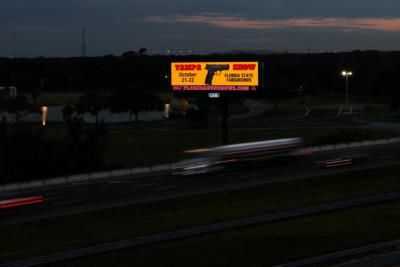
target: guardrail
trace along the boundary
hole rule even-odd
[[[112,178],[117,177],[142,174],[164,171],[168,171],[172,169],[175,163],[171,163],[169,164],[156,165],[145,167],[111,170],[102,172],[88,173],[73,175],[62,176],[53,178],[29,181],[0,185],[0,192],[23,190],[47,186],[51,186],[64,184],[79,183],[94,181],[100,179]],[[350,148],[364,147],[376,145],[381,145],[400,142],[400,138],[391,138],[393,139],[388,139],[369,141],[356,142],[344,144],[317,146],[307,148],[310,152],[326,151]]]
[[[16,183],[12,183],[0,185],[0,192],[14,191],[31,189],[35,188],[65,184],[81,183],[93,181],[101,179],[109,179],[117,177],[132,175],[136,175],[171,170],[174,164],[172,162],[171,164],[153,165],[154,166],[145,167],[122,169],[112,170],[100,172],[79,174],[73,175],[69,175],[51,178],[45,179],[41,179],[29,181],[25,181]]]
[[[400,138],[393,138],[389,139],[384,139],[378,140],[366,141],[347,143],[342,144],[328,145],[311,147],[309,148],[312,152],[321,151],[337,150],[342,149],[351,148],[364,147],[376,145],[381,145],[395,143],[400,142]]]

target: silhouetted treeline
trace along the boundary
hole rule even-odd
[[[75,58],[64,58],[0,59],[0,85],[14,85],[23,91],[31,91],[41,86],[44,91],[80,91],[97,90],[116,91],[126,88],[146,88],[152,90],[170,90],[168,77],[170,70],[170,63],[176,61],[214,61],[257,60],[264,62],[263,89],[285,89],[296,90],[301,86],[306,93],[344,94],[344,80],[339,73],[344,69],[353,71],[354,75],[350,79],[352,93],[360,95],[389,95],[394,93],[399,87],[397,80],[400,73],[400,52],[355,51],[346,53],[298,54],[284,54],[257,56],[251,55],[241,55],[175,56],[129,56],[118,57],[114,56]]]

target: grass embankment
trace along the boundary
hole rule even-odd
[[[214,146],[221,144],[221,129],[195,130],[182,130],[174,129],[158,130],[162,128],[169,128],[161,122],[145,124],[135,124],[129,125],[136,128],[144,127],[143,131],[134,129],[111,131],[110,136],[111,142],[105,156],[105,163],[110,168],[125,168],[170,163],[182,159],[184,155],[182,151],[193,148]],[[292,121],[278,120],[269,123],[267,118],[263,116],[256,118],[247,118],[230,122],[230,143],[236,143],[290,137],[303,137],[308,145],[318,145],[331,143],[370,140],[397,136],[395,134],[357,129],[352,130],[344,130],[344,128],[360,125],[360,123],[346,120],[327,120],[323,122],[303,121],[297,123]],[[82,93],[55,93],[43,92],[38,99],[38,103],[42,105],[61,105],[77,103]],[[290,99],[283,102],[277,113],[272,112],[272,119],[301,115],[304,113],[304,107],[298,104],[298,99]],[[329,105],[343,102],[344,96],[327,96],[325,97],[310,97],[306,99],[312,106]],[[354,103],[381,103],[375,99],[353,96]],[[232,112],[243,113],[243,107],[235,102]],[[50,135],[61,136],[62,129],[58,128],[54,132],[49,129]],[[283,129],[250,129],[255,128],[272,127],[280,127]],[[355,131],[359,133],[354,134],[360,139],[352,139]],[[159,129],[152,131],[151,127]],[[241,129],[249,127],[249,130]],[[335,138],[336,134],[340,138]],[[350,131],[354,132],[348,135]]]
[[[38,97],[37,102],[39,105],[54,106],[59,105],[74,104],[78,103],[79,99],[79,97],[83,94],[81,93],[76,93],[78,92],[72,93],[73,92],[65,93],[56,93],[44,92]]]
[[[388,168],[379,168],[295,181],[278,183],[217,193],[199,195],[155,202],[138,204],[129,206],[44,220],[22,224],[4,226],[0,227],[0,260],[31,257],[74,248],[150,234],[170,231],[195,226],[279,211],[356,198],[369,195],[387,192],[400,191],[400,185],[398,175],[400,165]],[[295,223],[272,232],[279,233],[283,231],[296,231],[297,224]],[[296,236],[278,236],[281,243],[297,240]],[[252,243],[252,235],[245,234],[243,238]],[[313,236],[312,232],[305,231],[303,235],[310,235],[311,241]],[[369,220],[364,220],[365,226],[369,225]],[[331,220],[332,227],[337,223]],[[321,238],[316,232],[315,238]],[[208,236],[199,240],[208,240]],[[387,229],[389,236],[391,227]],[[241,247],[243,243],[235,243]],[[264,239],[268,241],[267,234]]]
[[[400,203],[399,201],[372,206],[352,209],[321,215],[265,225],[235,229],[218,233],[214,233],[192,238],[129,249],[58,263],[50,266],[175,266],[268,266],[325,254],[351,248],[399,238],[400,234],[400,227],[398,227]]]
[[[303,98],[304,103],[299,105],[300,97],[291,97],[293,98],[282,100],[281,104],[285,106],[298,106],[305,105],[310,107],[333,106],[343,106],[345,103],[346,96],[337,94],[338,95],[323,95],[320,94],[316,95],[305,95]],[[389,103],[387,98],[356,95],[349,95],[349,103],[353,105],[368,105],[385,104]]]
[[[161,164],[166,164],[173,163],[185,157],[184,151],[189,149],[209,147],[221,145],[221,129],[176,129],[175,125],[171,125],[160,123],[134,123],[125,128],[110,126],[110,142],[108,148],[105,153],[105,165],[111,169],[140,167]],[[300,137],[304,138],[306,146],[311,146],[328,144],[347,143],[355,141],[373,140],[397,137],[398,133],[350,127],[341,127],[336,124],[325,127],[286,127],[269,129],[267,128],[256,129],[252,128],[231,128],[229,132],[230,143],[235,143],[257,141],[281,138]],[[51,138],[63,138],[65,133],[65,129],[61,127],[48,127],[45,132],[45,136]],[[254,121],[249,121],[254,127]]]
[[[360,124],[360,121],[370,120],[399,121],[398,112],[390,109],[388,99],[383,97],[375,98],[377,97],[350,95],[350,105],[357,107],[363,107],[363,116],[358,118],[352,118],[344,116],[340,118],[333,118],[322,121],[320,120],[309,120],[305,119],[301,121],[286,121],[285,118],[291,118],[300,117],[304,115],[307,108],[327,110],[334,110],[339,111],[339,108],[344,105],[345,99],[345,95],[308,95],[303,98],[304,102],[300,102],[300,98],[296,97],[283,100],[278,106],[278,110],[274,111],[274,106],[268,100],[262,100],[267,106],[266,111],[263,116],[260,116],[259,120],[268,122],[268,126],[289,126],[294,123],[300,123],[305,126],[310,125],[332,124],[336,122],[337,125],[348,126]],[[283,122],[279,120],[283,118]]]
[[[175,162],[186,156],[181,151],[196,148],[209,147],[221,144],[221,131],[216,129],[200,130],[178,130],[174,129],[168,130],[140,130],[128,129],[130,130],[111,131],[110,138],[110,144],[105,156],[105,161],[108,166],[126,167],[147,166],[157,164],[163,164]],[[232,129],[230,132],[230,143],[237,143],[281,138],[296,137],[302,137],[305,141],[306,145],[317,145],[343,143],[366,140],[373,140],[393,137],[397,134],[375,130],[340,128],[328,128],[297,128],[275,129]]]

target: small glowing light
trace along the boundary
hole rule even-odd
[[[164,116],[167,120],[169,117],[171,108],[169,103],[165,104],[164,109]]]
[[[219,98],[220,97],[220,93],[208,93],[208,97],[211,98]]]
[[[42,126],[45,126],[46,124],[48,109],[48,107],[47,106],[43,106],[41,107],[42,115]]]
[[[352,76],[353,73],[351,71],[347,72],[349,71],[342,71],[341,75],[342,73],[342,76]]]

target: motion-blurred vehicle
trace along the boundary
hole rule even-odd
[[[322,161],[316,162],[316,165],[322,168],[330,168],[343,166],[347,166],[355,164],[366,161],[371,158],[371,154],[361,153],[353,153],[355,154],[351,154],[345,155],[331,159],[324,160]]]
[[[217,172],[229,169],[241,168],[245,168],[250,166],[270,164],[287,164],[298,158],[309,154],[310,152],[304,148],[304,144],[302,138],[287,138],[285,139],[279,139],[255,142],[242,143],[230,145],[219,146],[210,148],[189,150],[184,152],[190,155],[188,158],[177,163],[174,167],[173,174],[184,175],[188,175]]]

